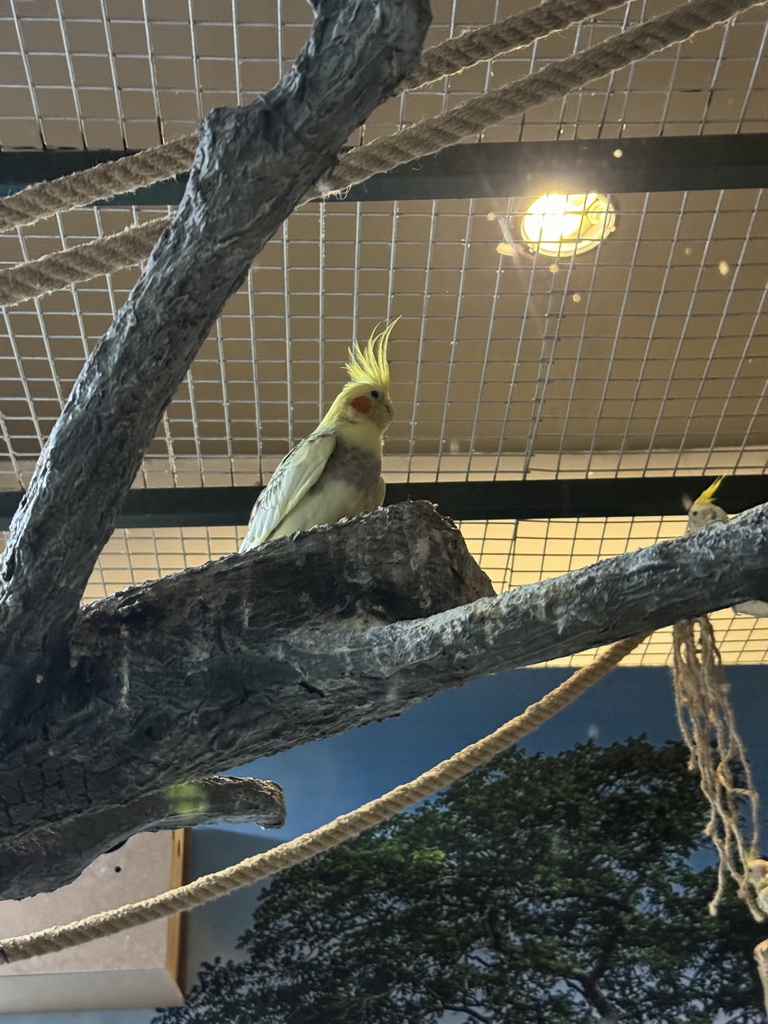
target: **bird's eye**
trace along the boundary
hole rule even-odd
[[[376,390],[371,390],[369,393],[370,397],[374,399],[379,399],[380,397],[380,392]]]

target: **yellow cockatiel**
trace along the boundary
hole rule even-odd
[[[253,507],[246,536],[240,548],[244,552],[266,541],[360,514],[380,506],[384,498],[385,484],[381,476],[382,438],[392,419],[393,411],[389,396],[390,378],[386,347],[395,321],[378,333],[374,333],[363,348],[354,342],[346,368],[349,379],[316,429],[289,452],[280,463]]]
[[[727,522],[729,518],[728,514],[712,501],[725,477],[721,476],[711,484],[692,502],[688,498],[686,506],[688,513],[688,532],[695,532],[712,522]]]
[[[694,501],[687,504],[688,514],[688,532],[697,532],[714,522],[728,522],[729,517],[723,508],[713,502],[714,498],[725,477],[721,476],[706,488]],[[750,600],[739,604],[733,607],[734,613],[762,617],[768,616],[768,603],[758,600]]]

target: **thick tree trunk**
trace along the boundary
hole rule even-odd
[[[0,850],[0,885],[14,895],[56,886],[74,875],[108,843],[169,818],[163,811],[166,783],[202,776],[182,759],[168,772],[179,745],[173,741],[153,784],[151,763],[139,768],[134,754],[172,736],[177,689],[186,685],[186,666],[173,667],[172,658],[155,648],[157,679],[150,681],[121,658],[112,680],[82,672],[97,656],[83,637],[72,646],[72,632],[84,588],[163,413],[228,297],[240,286],[254,258],[312,184],[331,168],[348,137],[417,64],[430,17],[428,0],[313,0],[316,18],[311,37],[293,68],[272,91],[245,108],[214,110],[205,120],[185,194],[175,217],[162,235],[126,303],[84,367],[40,459],[31,483],[14,517],[0,575],[0,757],[11,770],[0,785],[5,844]],[[135,614],[122,608],[122,624],[111,624],[119,636],[137,635]],[[212,722],[213,749],[221,749],[230,725]],[[244,701],[247,690],[219,681],[229,700]],[[142,687],[159,704],[150,713],[141,695]],[[23,862],[25,880],[12,881]]]
[[[425,502],[390,507],[331,527],[323,527],[124,592],[83,610],[75,627],[71,661],[60,669],[68,684],[25,727],[6,727],[1,736],[5,754],[0,796],[6,812],[0,825],[0,852],[26,837],[30,863],[24,882],[4,877],[2,895],[16,897],[66,881],[45,856],[34,881],[34,836],[42,826],[68,822],[133,801],[145,794],[311,740],[401,712],[441,690],[481,675],[569,654],[663,626],[750,598],[768,599],[768,505],[695,534],[620,556],[570,574],[493,597],[489,582],[469,556],[458,530]],[[86,841],[79,852],[84,865],[93,853]]]
[[[187,187],[177,213],[156,246],[128,300],[86,364],[53,431],[13,522],[2,571],[0,598],[0,713],[20,723],[66,682],[56,671],[66,658],[67,640],[84,588],[162,415],[227,298],[240,286],[254,258],[314,182],[331,167],[348,136],[417,64],[429,19],[428,0],[315,0],[316,19],[311,38],[292,69],[273,90],[246,107],[214,110],[205,120]]]
[[[390,714],[403,707],[384,679],[347,676],[343,646],[373,626],[428,616],[494,593],[488,580],[469,556],[459,531],[424,502],[413,507],[402,506],[274,543],[129,590],[83,609],[76,623],[68,661],[57,668],[63,686],[22,723],[0,721],[4,769],[0,781],[0,896],[20,896],[66,883],[103,850],[147,825],[146,808],[168,787],[240,764],[255,757]],[[314,663],[305,670],[295,659],[295,642],[319,652],[332,647],[331,659],[316,676]],[[212,820],[190,803],[183,814],[185,825]],[[23,853],[23,877],[10,870]]]

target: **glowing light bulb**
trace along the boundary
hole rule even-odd
[[[522,217],[520,229],[523,240],[530,251],[557,258],[580,254],[591,250],[615,230],[616,222],[616,210],[606,196],[595,193],[581,194],[570,194],[548,193],[535,200]]]

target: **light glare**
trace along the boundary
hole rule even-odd
[[[530,250],[546,256],[558,257],[574,255],[589,251],[615,230],[616,217],[614,208],[606,196],[595,193],[566,195],[557,193],[548,193],[535,200],[528,209],[521,221],[521,236]]]

